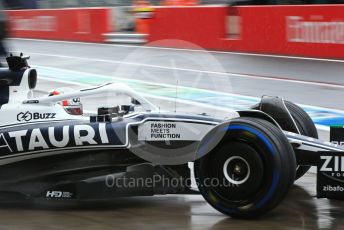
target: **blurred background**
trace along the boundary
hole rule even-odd
[[[34,9],[55,8],[78,7],[89,7],[124,6],[132,6],[134,1],[130,0],[3,0],[6,5],[6,9]],[[238,1],[237,4],[323,4],[342,3],[344,0],[251,0],[246,0],[244,1]],[[197,4],[230,4],[234,2],[230,0],[197,0]],[[150,4],[157,6],[158,5],[162,5],[164,0],[151,0]]]
[[[32,56],[28,63],[38,71],[38,83],[35,96],[48,95],[51,90],[64,87],[74,89],[112,82],[119,82],[127,84],[164,110],[192,113],[206,113],[212,116],[226,118],[232,109],[241,110],[249,108],[260,101],[261,95],[277,95],[300,105],[311,117],[315,123],[322,140],[329,140],[330,126],[344,125],[344,64],[344,4],[344,0],[242,0],[238,1],[220,0],[2,0],[0,6],[0,47],[1,65],[6,67],[5,56],[13,52]],[[74,229],[114,229],[114,225],[126,229],[148,228],[189,229],[343,229],[342,203],[315,199],[315,169],[296,183],[286,201],[265,219],[258,222],[252,221],[246,222],[230,220],[214,210],[199,196],[171,196],[149,199],[143,198],[119,200],[105,208],[93,206],[87,208],[63,209],[58,212],[8,207],[0,208],[0,228],[21,229],[58,229],[62,227]],[[97,106],[107,100],[98,98],[91,103]]]

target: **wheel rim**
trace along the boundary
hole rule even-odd
[[[226,160],[223,166],[223,172],[225,177],[228,182],[235,185],[239,185],[243,184],[249,179],[251,172],[249,163],[243,158],[239,156],[232,156]]]
[[[264,161],[258,153],[255,147],[244,143],[234,142],[230,145],[236,148],[242,148],[241,150],[229,149],[222,152],[218,149],[215,153],[214,157],[210,158],[208,162],[204,166],[204,178],[216,178],[220,183],[219,185],[209,189],[213,191],[213,193],[230,203],[240,203],[244,204],[249,202],[261,193],[263,184],[264,171]],[[236,170],[237,167],[240,170]]]

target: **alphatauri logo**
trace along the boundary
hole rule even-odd
[[[72,126],[67,125],[59,127],[34,128],[32,129],[17,130],[6,133],[0,133],[0,154],[5,155],[14,152],[23,152],[59,148],[64,148],[94,145],[104,145],[110,143],[106,128],[106,123],[100,123],[95,126],[81,124]]]
[[[56,117],[56,113],[40,113],[36,112],[32,113],[28,111],[24,112],[20,112],[18,115],[17,113],[17,120],[20,122],[26,121],[27,122],[33,120],[39,120],[50,119],[54,119]]]

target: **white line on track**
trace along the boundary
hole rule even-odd
[[[17,40],[30,41],[43,42],[58,43],[71,44],[90,45],[103,46],[122,47],[133,48],[148,49],[167,50],[180,51],[197,52],[201,52],[223,54],[230,54],[246,56],[268,57],[288,59],[307,60],[313,61],[336,62],[344,63],[344,60],[340,59],[336,59],[316,58],[306,57],[292,56],[288,56],[268,54],[246,53],[241,52],[221,51],[217,51],[205,50],[200,47],[200,49],[175,48],[165,47],[148,46],[132,45],[115,44],[97,43],[82,42],[72,41],[66,41],[48,40],[40,39],[20,38],[9,38],[9,40]]]
[[[228,108],[225,108],[217,106],[207,104],[203,103],[196,102],[189,100],[179,99],[166,97],[162,96],[158,96],[150,94],[144,93],[140,93],[140,95],[141,95],[148,98],[160,99],[161,100],[174,102],[177,101],[178,103],[187,104],[195,106],[202,107],[210,109],[214,109],[227,112],[233,112],[233,110]],[[76,82],[54,79],[47,77],[40,77],[40,79],[42,79],[46,81],[54,82],[58,82],[71,85],[81,86],[86,87],[84,86],[89,86],[88,84],[84,84]],[[47,91],[41,91],[45,93]]]
[[[115,77],[104,75],[84,72],[72,70],[68,70],[60,68],[36,65],[32,67],[41,68],[46,68],[51,70],[62,71],[67,72],[72,74],[83,75],[85,74],[90,75],[97,77],[105,78],[109,79],[109,82],[113,82],[114,80],[119,79],[129,80],[133,82],[144,84],[148,84],[153,85],[165,87],[174,87],[176,86],[171,84],[165,83],[160,83],[142,80],[136,79],[129,79],[113,76]],[[57,79],[55,78],[53,79],[49,77],[38,77],[41,79],[59,82],[67,84],[72,84],[82,86],[89,86],[89,84],[81,83],[73,81],[63,80]],[[299,104],[299,105],[304,106],[306,106],[310,108],[319,110],[320,109],[325,109],[325,110],[337,113],[343,113],[344,111],[342,110],[330,108],[321,107],[303,104]],[[246,99],[250,100],[251,99],[256,99],[260,97],[257,97],[238,94],[233,94],[225,92],[220,92],[216,91],[217,94],[225,96],[239,96]],[[188,89],[198,89],[200,88],[196,88],[187,86],[179,86],[179,88]],[[215,91],[214,90],[204,89],[200,89],[204,92],[214,93]]]
[[[169,70],[174,70],[192,72],[211,74],[228,77],[228,76],[259,80],[265,80],[283,82],[308,85],[325,87],[334,88],[344,89],[344,85],[321,82],[306,81],[302,80],[298,80],[286,78],[264,76],[249,74],[233,73],[227,72],[209,71],[196,69],[186,68],[181,68],[169,66],[158,65],[139,63],[129,62],[123,61],[119,61],[104,59],[92,58],[84,57],[80,57],[65,55],[50,54],[34,52],[26,52],[35,55],[50,57],[60,58],[67,59],[73,59],[85,61],[99,62],[124,65],[141,66],[151,68],[155,68]],[[17,51],[11,51],[14,52],[19,52]],[[24,52],[26,51],[21,51]]]

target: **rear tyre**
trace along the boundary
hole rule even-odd
[[[302,135],[314,138],[318,138],[318,135],[317,130],[314,123],[308,114],[301,108],[295,104],[289,101],[284,101],[285,104],[296,124],[299,130]],[[307,173],[311,166],[303,165],[298,165],[296,169],[296,175],[295,180],[299,179],[300,178],[305,174]],[[282,123],[280,124],[279,124],[283,130],[289,131],[291,132],[295,132],[293,126],[289,125],[291,124]],[[259,110],[259,103],[251,108]],[[298,149],[294,149],[295,153],[298,154]],[[275,119],[278,120],[280,119],[272,117]]]
[[[225,130],[226,133],[222,141],[213,150],[203,157],[195,162],[194,167],[195,176],[200,192],[207,202],[220,212],[235,218],[255,218],[260,216],[272,209],[282,201],[293,182],[295,178],[296,165],[295,156],[292,148],[285,136],[276,126],[264,120],[253,118],[238,118],[233,120],[218,131]]]

